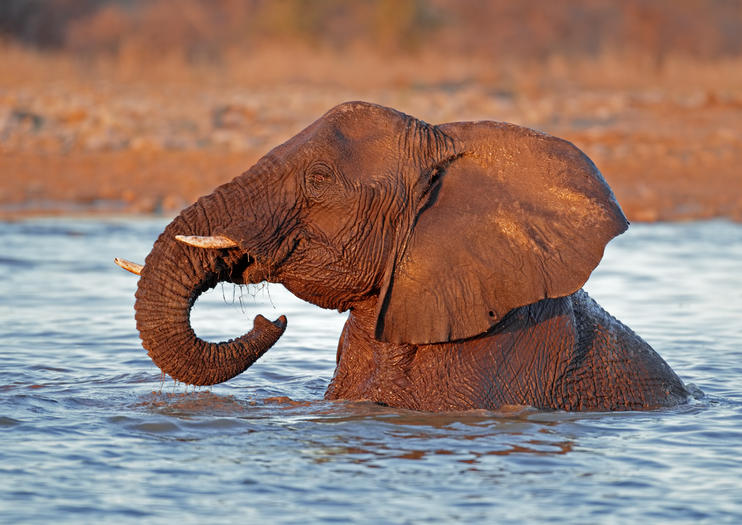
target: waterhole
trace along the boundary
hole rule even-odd
[[[142,262],[168,221],[160,219],[51,219],[0,223],[0,523],[148,523],[329,523],[656,523],[742,523],[742,387],[742,225],[723,222],[635,225],[611,243],[585,288],[597,302],[648,341],[686,382],[696,384],[707,396],[680,407],[643,413],[485,412],[445,414],[418,413],[365,403],[326,402],[322,398],[333,373],[339,336],[347,315],[306,304],[276,284],[263,291],[219,285],[199,298],[191,315],[195,331],[202,337],[217,341],[244,334],[258,313],[272,320],[285,313],[289,325],[280,340],[246,372],[224,383],[197,389],[164,378],[142,347],[133,315],[138,278],[114,265],[114,256]]]

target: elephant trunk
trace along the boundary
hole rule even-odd
[[[284,332],[287,322],[283,315],[274,323],[259,315],[255,318],[253,329],[239,338],[219,343],[211,343],[198,338],[190,324],[190,311],[199,295],[222,281],[235,281],[239,274],[251,261],[249,256],[237,249],[206,250],[191,247],[176,241],[175,236],[180,234],[195,235],[211,235],[213,227],[226,212],[217,212],[225,204],[216,200],[228,194],[228,190],[203,198],[185,210],[171,222],[155,243],[145,262],[138,285],[135,305],[137,326],[143,346],[158,367],[176,380],[195,385],[209,385],[223,382],[243,372],[270,348]]]

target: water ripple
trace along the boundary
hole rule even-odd
[[[198,332],[219,339],[242,333],[257,312],[287,312],[293,329],[250,370],[227,383],[209,388],[190,388],[163,378],[141,347],[132,314],[136,279],[112,266],[115,255],[142,261],[166,220],[65,220],[53,219],[0,224],[0,244],[9,250],[0,257],[0,331],[3,372],[0,388],[0,522],[200,522],[340,523],[491,522],[503,523],[672,522],[738,523],[742,518],[739,483],[742,472],[742,367],[740,363],[742,298],[742,226],[723,222],[638,225],[611,243],[586,288],[602,305],[645,337],[698,392],[687,405],[655,412],[574,414],[529,410],[424,414],[357,402],[328,402],[321,399],[332,372],[343,316],[302,304],[279,286],[232,301],[232,289],[202,297],[197,306]]]

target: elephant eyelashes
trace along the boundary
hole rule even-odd
[[[327,191],[333,184],[335,180],[334,174],[329,167],[323,164],[318,164],[313,166],[307,174],[305,180],[305,185],[307,194],[310,198],[319,199],[323,197]]]

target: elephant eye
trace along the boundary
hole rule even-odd
[[[307,172],[305,179],[305,185],[307,194],[312,198],[316,199],[321,198],[332,185],[335,178],[332,170],[326,164],[315,164]]]

